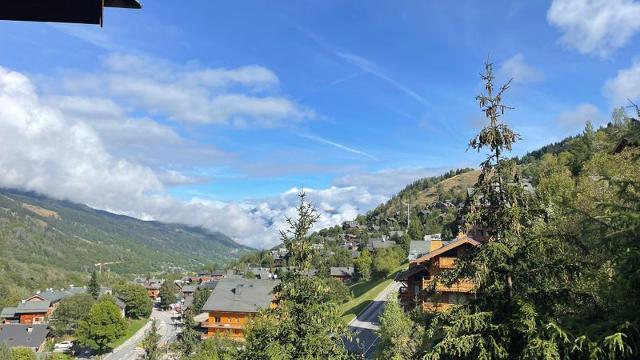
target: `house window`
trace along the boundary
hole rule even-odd
[[[221,322],[221,318],[219,316],[215,316],[214,319],[214,320],[216,323],[220,323]]]
[[[468,303],[468,299],[466,295],[467,294],[459,293],[450,293],[448,297],[449,302],[450,304],[463,305]]]

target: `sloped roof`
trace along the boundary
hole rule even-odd
[[[35,324],[31,325],[21,324],[8,324],[0,328],[0,343],[4,342],[10,347],[18,347],[39,348],[45,340],[49,332],[46,324]]]
[[[480,246],[480,243],[476,241],[465,235],[463,235],[450,242],[445,245],[418,258],[411,263],[421,263],[429,260],[434,257],[465,244],[469,244],[473,246]]]
[[[15,307],[4,307],[0,312],[0,318],[11,318],[15,317],[17,308]]]
[[[195,292],[198,286],[196,285],[186,285],[180,290],[184,293],[185,292]]]
[[[354,273],[354,268],[352,267],[331,267],[330,270],[330,275],[333,276],[347,276],[352,277]]]
[[[431,240],[412,240],[410,244],[409,254],[408,257],[410,260],[414,260],[419,257],[428,253],[430,249]]]
[[[397,244],[395,242],[388,239],[386,240],[381,239],[383,238],[372,238],[374,239],[370,239],[367,248],[371,251],[378,249],[388,248],[393,246]]]
[[[50,302],[45,300],[46,301],[27,301],[19,303],[16,309],[16,314],[33,313],[44,313],[48,312],[50,306]]]
[[[211,294],[204,305],[202,311],[209,311],[238,312],[251,313],[255,313],[261,308],[268,308],[273,300],[273,288],[279,281],[254,279],[224,279],[219,281],[215,289]]]

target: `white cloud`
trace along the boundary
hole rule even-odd
[[[278,242],[278,230],[285,226],[285,216],[294,216],[297,199],[295,188],[276,197],[236,203],[211,201],[196,199],[186,202],[170,196],[165,189],[165,183],[181,183],[194,181],[189,177],[171,170],[156,170],[114,154],[104,142],[103,137],[109,137],[110,132],[100,128],[102,120],[123,117],[122,109],[106,100],[94,98],[40,97],[31,81],[24,75],[0,67],[0,133],[4,134],[0,146],[0,187],[14,188],[34,191],[50,196],[86,204],[93,207],[140,218],[188,224],[222,232],[242,243],[259,248],[273,246]],[[384,194],[372,192],[361,186],[349,186],[346,179],[343,186],[324,189],[306,189],[310,200],[318,207],[321,217],[315,229],[338,224],[372,208],[389,197]],[[179,137],[161,125],[142,121],[146,130],[156,131],[158,137],[180,141]],[[95,105],[100,109],[94,112],[87,110]],[[96,119],[88,119],[95,114]]]
[[[239,126],[259,126],[272,127],[303,120],[314,116],[313,111],[300,106],[285,97],[275,93],[279,80],[271,70],[258,66],[249,66],[232,69],[217,68],[185,69],[158,59],[124,54],[111,54],[105,61],[104,71],[98,74],[80,75],[69,75],[61,82],[71,95],[111,96],[133,108],[143,110],[155,115],[162,115],[179,122],[198,123],[231,124]]]
[[[400,168],[398,169],[387,169],[375,172],[363,172],[350,174],[336,179],[333,182],[334,185],[340,187],[356,187],[366,189],[372,193],[390,197],[399,191],[407,185],[421,178],[440,175],[451,168]]]
[[[225,155],[222,151],[207,145],[196,144],[185,139],[172,128],[147,117],[132,117],[128,115],[126,110],[112,100],[100,97],[51,95],[41,99],[43,103],[60,111],[66,119],[81,122],[85,122],[98,132],[104,145],[111,154],[154,167],[159,167],[193,165],[209,165],[223,161]]]
[[[615,78],[607,80],[602,90],[603,94],[610,102],[614,106],[621,106],[628,105],[628,100],[631,100],[635,102],[640,101],[640,60],[635,60],[629,68],[619,70]]]
[[[591,121],[594,125],[597,125],[605,119],[596,106],[588,103],[578,105],[575,109],[573,109],[561,112],[556,119],[556,122],[563,128],[567,130],[575,130],[583,128],[587,121]]]
[[[633,0],[553,0],[547,14],[547,19],[550,24],[558,28],[562,33],[560,41],[584,54],[594,54],[604,58],[613,51],[627,44],[636,32],[640,31],[640,3]]]
[[[518,53],[501,64],[497,73],[499,77],[506,80],[513,79],[513,83],[531,83],[543,81],[545,77],[544,72],[526,63],[524,59],[524,54]]]

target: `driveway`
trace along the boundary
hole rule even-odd
[[[372,359],[379,339],[376,332],[379,328],[379,319],[384,309],[388,296],[397,294],[400,287],[400,283],[395,281],[388,286],[353,320],[349,324],[349,328],[353,334],[352,340],[344,343],[349,351],[363,354],[365,359]]]
[[[103,358],[105,360],[136,360],[144,351],[139,346],[151,324],[151,321],[149,322],[124,343],[115,349]],[[150,317],[151,320],[156,320],[156,325],[161,336],[160,342],[162,345],[176,341],[179,328],[173,318],[177,316],[175,312],[171,311],[161,311],[154,308]]]

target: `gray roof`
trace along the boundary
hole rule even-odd
[[[209,282],[204,282],[197,286],[199,287],[196,288],[201,289],[207,289],[211,290],[215,289],[218,283],[218,281],[207,281]]]
[[[88,293],[86,287],[68,287],[70,288],[57,290],[51,289],[33,294],[30,298],[36,296],[40,297],[52,303],[55,303],[63,299],[75,295]],[[113,289],[106,287],[101,287],[100,294],[110,293]]]
[[[409,260],[414,260],[421,256],[422,255],[427,254],[430,250],[430,248],[431,240],[421,240],[417,241],[413,240],[415,241],[411,241],[410,246],[408,257]]]
[[[45,300],[46,301],[27,301],[19,303],[16,309],[16,314],[33,313],[41,313],[48,312],[50,306],[50,302]]]
[[[4,307],[0,312],[0,318],[11,318],[15,317],[17,308],[13,307]]]
[[[198,286],[196,285],[185,285],[181,290],[183,293],[188,292],[195,292]]]
[[[248,313],[255,313],[261,308],[268,308],[273,300],[273,288],[278,282],[271,280],[247,279],[224,279],[219,281],[215,289],[209,297],[203,307],[203,311],[243,312]]]
[[[397,244],[393,241],[388,240],[384,240],[381,238],[373,238],[375,239],[370,239],[368,244],[367,246],[368,250],[373,251],[378,250],[376,249],[388,248],[393,246]]]
[[[354,274],[354,268],[352,267],[331,267],[330,270],[330,275],[333,276],[347,276],[352,277]]]
[[[10,324],[8,325],[4,325],[0,330],[0,343],[5,342],[10,347],[26,347],[36,349],[40,347],[45,340],[49,332],[46,324],[35,324],[31,325],[15,324]]]

